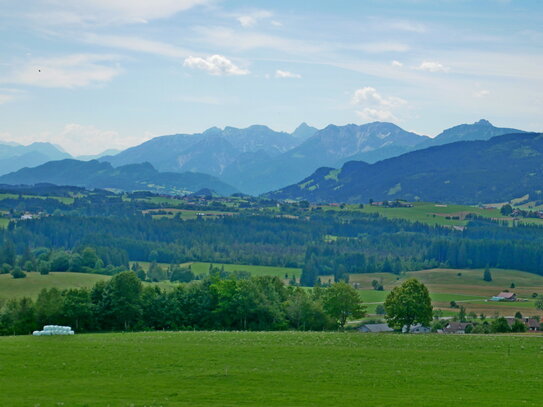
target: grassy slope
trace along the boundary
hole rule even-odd
[[[299,268],[274,267],[270,266],[260,266],[244,265],[243,265],[202,262],[188,262],[180,265],[186,267],[191,266],[191,270],[196,274],[203,274],[208,273],[210,264],[213,264],[215,268],[224,266],[225,271],[245,271],[255,276],[276,276],[282,278],[284,278],[287,273],[290,279],[294,274],[298,279],[301,274],[301,269]],[[143,269],[147,270],[150,266],[150,262],[137,262]],[[166,270],[170,265],[163,263],[158,264]]]
[[[476,406],[487,405],[514,405],[539,406],[543,395],[541,364],[543,360],[540,337],[424,335],[374,335],[334,333],[247,333],[195,332],[173,333],[152,333],[81,335],[71,337],[0,337],[0,405],[11,406],[151,406],[282,406],[425,406],[448,405]]]
[[[408,278],[414,277],[426,284],[430,292],[434,306],[449,310],[450,301],[455,301],[465,306],[467,310],[490,315],[496,312],[502,315],[514,315],[516,311],[529,315],[543,315],[543,312],[536,310],[531,295],[535,292],[543,295],[543,277],[534,274],[513,270],[492,269],[491,273],[493,278],[493,282],[482,281],[483,269],[467,270],[445,269],[432,269],[405,273],[398,280],[396,275],[379,273],[371,274],[355,274],[350,276],[350,281],[360,283],[362,288],[360,292],[363,300],[370,303],[382,303],[388,291]],[[505,289],[509,290],[528,300],[524,302],[511,302],[502,303],[490,302],[485,300]],[[373,279],[383,282],[386,292],[379,292],[370,290]],[[376,304],[368,307],[369,312],[373,311]],[[515,288],[510,288],[511,282],[515,282]]]
[[[51,273],[48,275],[41,275],[38,273],[34,272],[32,273],[27,273],[27,277],[23,279],[13,279],[10,274],[0,275],[0,298],[4,298],[27,297],[36,298],[40,291],[44,288],[50,288],[55,287],[59,289],[86,287],[92,287],[96,282],[110,278],[108,276],[91,274],[63,272]]]
[[[462,218],[468,213],[471,213],[488,218],[506,220],[511,220],[511,218],[503,217],[500,213],[498,209],[485,209],[474,206],[460,205],[451,205],[439,206],[439,204],[426,202],[415,202],[413,208],[389,208],[366,205],[361,209],[356,205],[346,205],[344,209],[329,206],[323,207],[323,210],[346,211],[357,211],[365,213],[376,213],[388,218],[400,218],[416,222],[420,222],[432,225],[453,226],[464,226],[468,222]],[[522,219],[521,222],[543,225],[543,219]],[[447,219],[447,216],[460,216],[460,220],[451,219]]]

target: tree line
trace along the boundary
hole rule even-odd
[[[101,281],[89,289],[85,288],[61,290],[54,288],[42,290],[35,301],[29,298],[13,299],[0,303],[0,335],[27,334],[48,324],[70,325],[78,332],[126,331],[139,330],[330,330],[344,327],[348,319],[365,316],[365,309],[356,290],[345,282],[337,283],[325,288],[319,287],[309,290],[298,287],[286,287],[278,277],[260,277],[238,278],[234,276],[221,277],[216,272],[201,280],[175,285],[172,289],[164,290],[156,285],[144,284],[132,270],[118,273],[108,281]]]

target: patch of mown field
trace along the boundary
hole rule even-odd
[[[192,272],[197,275],[205,274],[209,272],[210,264],[214,267],[221,268],[224,266],[224,270],[229,272],[238,271],[242,271],[247,272],[254,276],[276,276],[283,279],[288,275],[289,280],[294,276],[299,279],[301,272],[301,268],[278,267],[272,266],[260,266],[246,265],[228,264],[204,262],[188,262],[180,264],[181,267],[191,267]],[[131,262],[131,264],[138,263],[145,271],[150,267],[151,262]],[[166,269],[171,265],[164,263],[158,263],[162,268]]]
[[[50,196],[34,195],[22,195],[21,197],[24,199],[53,199],[65,204],[70,205],[74,203],[74,198],[72,197]],[[9,199],[19,199],[20,195],[16,194],[8,193],[1,193],[0,196],[0,200]]]
[[[541,337],[524,336],[427,335],[274,332],[264,333],[221,332],[150,332],[140,333],[78,335],[70,337],[0,337],[0,405],[16,407],[29,406],[161,406],[165,407],[180,406],[202,407],[213,406],[433,406],[439,405],[486,406],[518,405],[539,406],[543,395],[541,364],[543,360]]]
[[[365,213],[376,213],[384,217],[395,219],[398,218],[435,225],[450,226],[463,226],[467,224],[465,217],[468,213],[490,218],[503,218],[498,209],[486,209],[475,206],[461,205],[447,205],[429,202],[413,202],[413,207],[407,208],[392,208],[373,206],[365,203],[362,209],[357,205],[347,205],[342,209],[338,207],[323,207],[324,210],[338,210],[359,211]]]
[[[53,272],[46,275],[42,275],[36,272],[26,273],[27,277],[20,279],[15,279],[9,274],[4,274],[0,275],[0,298],[16,298],[25,297],[36,298],[43,288],[57,288],[61,290],[71,288],[91,287],[99,281],[109,279],[109,276],[95,274],[64,272]]]
[[[384,217],[394,219],[405,219],[414,222],[419,222],[432,225],[449,226],[465,226],[469,221],[465,219],[468,214],[472,214],[492,219],[497,219],[505,221],[512,221],[513,218],[503,216],[496,207],[482,208],[477,206],[441,204],[429,202],[414,202],[412,208],[391,208],[367,205],[366,203],[362,209],[357,205],[346,205],[342,208],[335,206],[323,206],[322,210],[345,211],[356,211],[366,213],[376,213]],[[543,219],[526,218],[517,220],[521,223],[538,224],[543,225]]]
[[[516,270],[491,269],[493,281],[487,282],[482,279],[484,269],[432,269],[403,273],[399,276],[392,274],[381,273],[367,274],[350,274],[350,283],[359,283],[361,288],[359,292],[364,302],[368,303],[368,313],[374,313],[377,304],[383,303],[388,293],[396,286],[400,284],[408,278],[416,278],[425,284],[429,289],[433,306],[449,313],[457,313],[459,309],[453,309],[449,306],[451,301],[455,301],[458,306],[462,305],[470,312],[482,313],[488,316],[496,314],[508,316],[512,316],[518,311],[525,315],[543,315],[543,311],[536,310],[532,293],[543,294],[543,276]],[[499,302],[487,301],[493,296],[504,290],[515,292],[524,301],[508,302]],[[371,289],[373,279],[384,285],[385,291],[376,291]],[[321,281],[328,281],[328,276],[323,276]],[[511,288],[511,283],[515,283],[515,288]]]
[[[222,268],[224,265],[224,270],[229,272],[238,271],[242,271],[247,272],[254,276],[276,276],[283,279],[288,275],[288,279],[294,276],[298,279],[301,274],[301,268],[296,268],[265,266],[242,265],[199,262],[195,262],[193,263],[186,263],[191,265],[191,270],[196,274],[204,274],[208,272],[211,264],[215,267]]]
[[[485,297],[490,297],[506,289],[513,291],[521,296],[530,297],[534,292],[543,294],[543,276],[516,270],[496,269],[490,269],[493,281],[487,282],[483,280],[484,269],[430,269],[403,273],[399,276],[390,273],[350,274],[350,283],[359,283],[363,289],[372,287],[371,282],[376,279],[386,290],[392,288],[409,278],[416,278],[427,286],[431,292],[439,293],[460,294]],[[322,276],[323,281],[327,280],[327,276]],[[511,288],[512,283],[516,286]]]
[[[178,215],[182,220],[191,220],[196,219],[201,216],[207,219],[215,219],[219,217],[228,216],[233,216],[237,214],[234,212],[230,212],[207,210],[192,210],[172,208],[162,208],[158,209],[151,209],[143,211],[143,213],[152,215],[153,219],[169,218],[173,218]]]

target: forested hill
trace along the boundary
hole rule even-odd
[[[205,188],[212,190],[222,195],[229,195],[236,192],[236,189],[210,175],[190,172],[178,173],[159,172],[149,163],[125,165],[114,169],[111,164],[94,160],[89,161],[67,160],[54,161],[32,168],[24,168],[20,170],[0,177],[0,184],[21,184],[32,185],[42,183],[47,183],[59,185],[69,185],[90,188],[113,189],[128,191],[144,190],[165,193],[175,193],[173,194],[195,192]]]
[[[366,202],[370,199],[379,200],[388,200],[399,199],[471,204],[507,201],[543,189],[543,133],[524,133],[500,136],[484,141],[463,141],[412,152],[372,164],[354,161],[345,164],[341,169],[321,168],[309,177],[298,183],[266,195],[272,198],[279,199],[296,199],[325,202]]]

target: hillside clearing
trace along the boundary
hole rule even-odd
[[[46,275],[42,275],[36,272],[27,273],[27,278],[15,279],[9,274],[0,275],[0,298],[4,299],[25,297],[36,298],[43,288],[56,288],[60,289],[77,288],[85,287],[89,288],[99,281],[105,280],[111,278],[108,276],[95,274],[64,272],[53,272]]]

